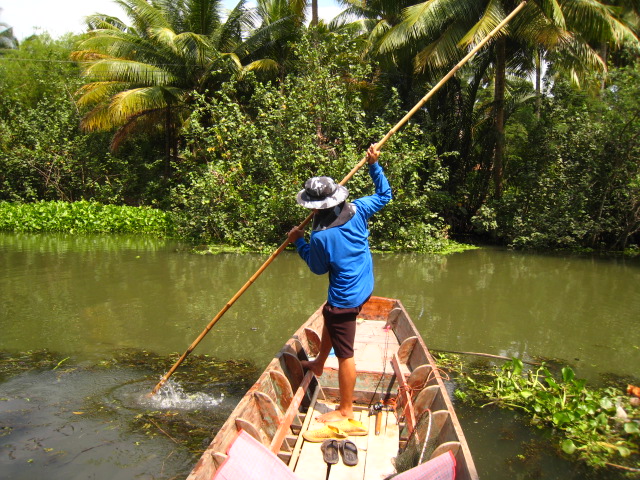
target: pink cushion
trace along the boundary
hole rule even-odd
[[[455,480],[455,470],[456,462],[451,450],[411,469],[401,473],[393,478],[393,480]]]
[[[265,446],[242,429],[227,452],[228,457],[217,470],[213,476],[214,480],[302,480],[297,476],[278,457]]]

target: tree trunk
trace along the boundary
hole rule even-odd
[[[600,56],[604,62],[605,66],[607,66],[608,62],[608,45],[607,43],[603,43],[600,48]],[[606,87],[606,69],[601,81],[601,91],[605,89]]]
[[[164,174],[165,178],[168,178],[170,173],[171,151],[172,147],[171,108],[169,104],[166,109],[165,128],[165,159]]]
[[[540,118],[541,110],[541,89],[542,67],[542,53],[540,48],[537,48],[535,58],[536,63],[535,68],[535,87],[536,95],[535,112],[538,119]]]
[[[311,4],[312,8],[312,13],[311,26],[316,26],[318,23],[318,0],[312,0]]]
[[[496,66],[494,96],[495,112],[495,133],[496,141],[494,153],[493,172],[493,176],[495,192],[495,198],[501,198],[503,187],[503,160],[505,139],[504,136],[505,95],[506,71],[506,40],[501,37],[496,41]]]

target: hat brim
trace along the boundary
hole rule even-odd
[[[331,195],[320,200],[315,200],[307,194],[306,190],[301,190],[297,195],[296,199],[297,203],[306,208],[311,209],[318,209],[318,210],[330,208],[340,204],[346,200],[349,194],[348,189],[342,185],[338,185],[336,191]]]

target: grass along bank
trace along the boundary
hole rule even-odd
[[[81,235],[86,234],[145,234],[160,237],[179,237],[194,243],[194,253],[204,254],[262,252],[267,253],[273,250],[274,245],[268,244],[266,239],[260,239],[252,245],[204,244],[193,238],[182,237],[176,226],[176,214],[148,207],[140,207],[109,205],[84,200],[76,202],[52,201],[43,201],[32,203],[22,203],[0,202],[0,231],[20,233],[61,233]],[[479,247],[461,243],[445,238],[426,237],[420,249],[425,253],[451,254]],[[404,250],[402,245],[387,245],[386,252]],[[373,248],[373,251],[383,253],[380,249]]]
[[[16,203],[0,202],[0,231],[4,231],[20,233],[36,233],[55,232],[76,234],[112,233],[147,234],[162,237],[171,236],[174,231],[173,222],[170,214],[160,210],[147,207],[139,207],[107,205],[92,201],[80,201],[71,203],[62,201],[41,202],[20,204]]]

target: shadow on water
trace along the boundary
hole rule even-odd
[[[539,480],[620,480],[628,478],[622,471],[607,470],[603,469],[595,470],[581,463],[570,461],[560,456],[554,445],[557,441],[552,438],[549,430],[540,430],[530,425],[529,420],[516,412],[497,408],[482,408],[465,405],[456,405],[456,411],[473,455],[480,477],[490,479]]]
[[[186,476],[202,451],[244,393],[257,378],[258,372],[252,364],[243,362],[218,361],[209,357],[195,356],[153,397],[148,396],[155,383],[171,364],[171,359],[161,358],[144,351],[119,352],[113,359],[95,364],[77,364],[45,351],[14,354],[0,353],[0,468],[2,478],[21,479],[46,478],[77,478],[120,479],[143,478],[166,479]]]

